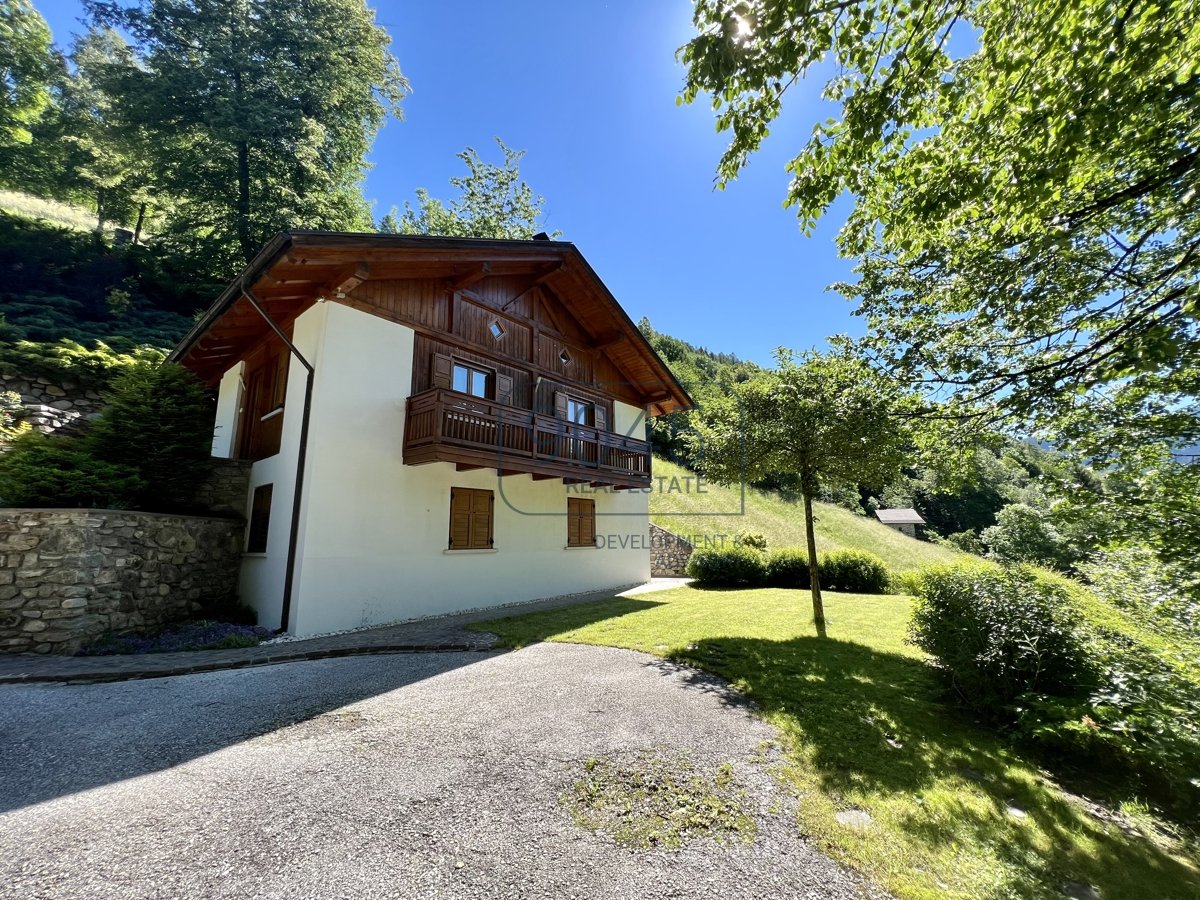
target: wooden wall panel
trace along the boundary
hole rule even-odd
[[[531,361],[532,333],[530,326],[513,317],[504,315],[467,297],[460,296],[456,300],[454,319],[454,334],[467,343],[527,363]],[[494,337],[489,329],[494,321],[504,329],[504,334],[498,339]]]
[[[443,342],[424,335],[417,334],[414,348],[413,395],[432,389],[431,376],[432,359],[435,354],[443,354],[490,369],[511,378],[513,382],[513,392],[507,403],[512,406],[528,410],[532,397],[532,379],[528,371],[496,360],[487,356],[467,350],[456,344]]]

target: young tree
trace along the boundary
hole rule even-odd
[[[777,353],[778,368],[763,371],[734,387],[732,394],[699,411],[697,462],[704,474],[719,482],[756,481],[780,472],[796,473],[803,500],[814,619],[820,634],[824,635],[825,623],[818,571],[812,503],[823,487],[850,485],[884,486],[898,474],[912,436],[904,415],[908,401],[895,381],[881,376],[860,360],[841,350],[825,356],[811,352],[797,358],[782,348]]]
[[[51,46],[51,32],[44,19],[27,0],[0,0],[0,145],[29,143],[31,139],[30,127],[40,116],[50,101],[50,81],[56,65]]]
[[[287,227],[344,229],[367,227],[371,221],[360,188],[367,150],[387,115],[397,115],[406,84],[388,48],[391,39],[362,0],[140,0],[130,7],[117,0],[89,0],[87,5],[96,26],[113,26],[131,37],[134,58],[130,64],[108,66],[104,82],[120,113],[122,126],[143,133],[156,189],[176,199],[163,239],[193,254],[199,265],[227,275],[250,260],[270,234]]]
[[[469,147],[457,155],[468,167],[468,175],[450,179],[450,184],[460,192],[448,205],[433,197],[423,187],[417,190],[417,209],[406,203],[402,214],[394,206],[379,224],[379,230],[386,233],[419,234],[502,239],[529,239],[544,230],[539,221],[543,214],[544,198],[535,194],[530,186],[520,178],[519,164],[526,152],[509,149],[498,137],[496,142],[505,157],[502,166],[484,162],[474,148]]]
[[[856,204],[839,240],[843,255],[859,259],[859,282],[844,287],[871,325],[870,350],[888,370],[927,381],[963,402],[1029,422],[1090,455],[1155,440],[1193,440],[1200,431],[1200,316],[1200,220],[1196,187],[1200,172],[1200,10],[1194,2],[1152,4],[1040,0],[854,0],[800,5],[779,0],[701,1],[694,6],[698,35],[680,51],[688,70],[683,99],[712,94],[719,129],[732,131],[732,142],[719,167],[720,184],[733,179],[766,136],[789,86],[816,68],[830,74],[823,95],[838,108],[788,165],[792,178],[787,197],[807,229],[845,192]]]

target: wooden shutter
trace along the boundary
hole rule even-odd
[[[491,548],[493,544],[493,495],[491,491],[485,490],[477,490],[472,492],[471,528],[471,544],[473,549],[480,549]]]
[[[568,528],[567,543],[569,547],[586,547],[595,545],[595,511],[594,500],[582,498],[568,498],[567,515]]]
[[[470,549],[470,519],[471,503],[470,492],[464,489],[451,488],[451,499],[449,549]]]
[[[513,391],[513,380],[510,376],[497,372],[495,386],[495,401],[501,404],[510,406],[514,404]]]
[[[591,499],[584,501],[584,508],[580,517],[580,546],[595,546],[596,541],[595,524],[595,503]]]
[[[565,421],[568,415],[568,396],[565,392],[559,391],[554,391],[554,405],[555,411],[554,415],[558,418]]]
[[[605,432],[608,430],[607,419],[607,408],[602,404],[598,403],[593,405],[594,413],[594,426],[598,431]]]
[[[451,488],[451,497],[449,550],[468,549],[490,549],[493,544],[493,493],[489,490],[458,488]]]
[[[290,351],[281,351],[274,360],[274,394],[271,409],[283,407],[286,398],[287,378],[290,359]]]
[[[450,356],[443,354],[433,354],[431,361],[431,388],[451,390],[453,378],[453,362]]]

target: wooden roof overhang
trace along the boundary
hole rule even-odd
[[[542,240],[499,240],[305,231],[291,231],[278,234],[224,291],[169,356],[211,384],[270,333],[271,328],[246,297],[247,287],[277,324],[285,328],[319,298],[337,302],[365,281],[379,279],[444,278],[448,290],[463,289],[482,277],[501,275],[530,275],[551,287],[557,295],[567,300],[574,315],[593,340],[592,346],[606,354],[642,396],[653,416],[692,408],[693,402],[572,242]]]

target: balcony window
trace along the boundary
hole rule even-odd
[[[489,396],[491,374],[492,373],[456,362],[453,366],[453,389],[458,392],[485,399]]]

